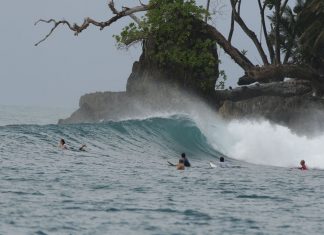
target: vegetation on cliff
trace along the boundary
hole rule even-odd
[[[260,11],[260,22],[262,29],[263,39],[257,37],[256,33],[250,29],[240,14],[241,0],[230,0],[232,19],[229,36],[225,37],[217,28],[207,23],[204,17],[208,17],[208,12],[201,7],[197,6],[195,0],[150,0],[147,5],[142,3],[138,6],[130,8],[124,6],[120,12],[115,8],[114,1],[110,0],[108,5],[115,15],[107,21],[100,22],[87,17],[81,25],[72,24],[65,20],[57,21],[53,19],[37,21],[41,22],[54,23],[54,26],[50,32],[41,42],[47,39],[59,25],[64,24],[77,35],[92,25],[97,26],[102,30],[123,17],[130,16],[135,22],[125,27],[121,34],[116,38],[120,46],[128,46],[133,43],[153,38],[156,43],[158,49],[155,54],[155,59],[160,63],[173,63],[187,66],[194,71],[202,70],[207,73],[212,72],[217,63],[208,49],[216,43],[246,72],[238,81],[240,85],[252,83],[256,81],[265,83],[276,81],[281,81],[286,77],[310,81],[313,85],[314,91],[318,94],[324,94],[324,80],[322,68],[324,64],[324,36],[323,25],[324,5],[323,0],[297,0],[294,8],[290,8],[289,0],[257,0]],[[253,64],[244,52],[235,47],[231,42],[235,28],[235,23],[239,26],[255,46],[262,61],[259,65]],[[209,38],[192,41],[191,28],[197,23]],[[146,12],[145,17],[139,18],[134,15],[139,12]],[[211,0],[207,1],[207,10]],[[264,39],[266,47],[261,45]],[[269,17],[271,24],[267,21]]]

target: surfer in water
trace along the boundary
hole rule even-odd
[[[67,150],[68,148],[66,144],[64,139],[61,139],[59,145],[60,148],[64,150]]]
[[[224,162],[224,157],[220,157],[220,162],[224,163],[222,162]]]
[[[185,170],[184,160],[183,159],[179,159],[179,163],[176,165],[176,169],[179,170]]]
[[[188,159],[187,158],[185,153],[182,153],[181,155],[181,159],[179,160],[183,160],[184,166],[186,167],[190,167],[191,165]]]
[[[83,143],[79,149],[79,151],[87,151],[85,150],[86,146],[85,143],[84,145]]]
[[[67,150],[69,149],[67,145],[66,144],[65,140],[63,138],[60,140],[59,147],[60,148],[63,150]],[[84,148],[88,147],[84,144],[82,144],[80,148],[77,149],[80,151],[86,151],[86,149]],[[72,148],[70,149],[76,151],[76,149]]]
[[[308,170],[308,167],[306,165],[304,160],[301,160],[300,163],[301,167],[298,167],[298,169],[303,170]]]

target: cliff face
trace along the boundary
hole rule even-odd
[[[311,83],[307,81],[298,81],[280,82],[242,86],[235,89],[215,91],[215,84],[219,75],[218,66],[216,65],[212,75],[207,75],[202,72],[198,73],[170,63],[166,63],[162,65],[155,62],[154,55],[158,48],[153,40],[148,40],[143,43],[143,52],[139,60],[133,64],[132,72],[127,81],[127,87],[125,92],[99,92],[82,96],[79,103],[79,109],[68,118],[59,120],[60,124],[87,122],[97,122],[103,120],[118,120],[130,118],[143,117],[153,112],[161,112],[186,111],[192,108],[190,103],[195,96],[203,99],[211,108],[219,111],[220,115],[227,119],[248,119],[263,118],[289,127],[299,133],[315,133],[320,130],[324,130],[324,99],[313,97]],[[215,60],[218,60],[216,48],[210,48]],[[206,38],[208,35],[197,33],[198,37]]]
[[[224,101],[219,109],[219,113],[226,119],[255,119],[262,118],[288,127],[294,131],[301,134],[315,134],[324,130],[324,99],[313,96],[310,82],[306,81],[294,81],[292,82],[282,82],[269,84],[257,85],[235,89],[227,94],[218,94],[223,96]]]

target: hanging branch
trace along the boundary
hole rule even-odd
[[[265,21],[265,13],[266,3],[264,3],[262,7],[261,2],[261,0],[258,0],[259,7],[260,11],[261,19],[262,26],[265,39],[268,49],[270,57],[270,60],[272,64],[274,61],[274,50],[272,46],[271,42],[269,38]]]
[[[208,15],[210,6],[210,0],[207,0],[206,10],[207,12],[205,16],[205,21],[207,24],[208,19]]]
[[[235,0],[231,0],[231,4],[233,13],[234,13],[234,17],[235,21],[239,24],[242,29],[253,42],[255,45],[261,57],[264,64],[269,64],[267,57],[256,35],[253,31],[249,29],[236,10],[235,7]]]

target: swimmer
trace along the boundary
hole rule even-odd
[[[300,163],[301,167],[298,167],[298,169],[303,170],[308,170],[308,167],[306,165],[304,160],[301,160]]]
[[[188,159],[187,158],[185,153],[182,153],[181,156],[181,160],[182,158],[185,167],[190,167],[191,165]]]
[[[184,160],[183,159],[179,159],[179,163],[176,165],[176,169],[179,170],[185,170]]]
[[[60,148],[64,150],[67,150],[68,148],[66,144],[64,139],[61,139],[59,145]]]

